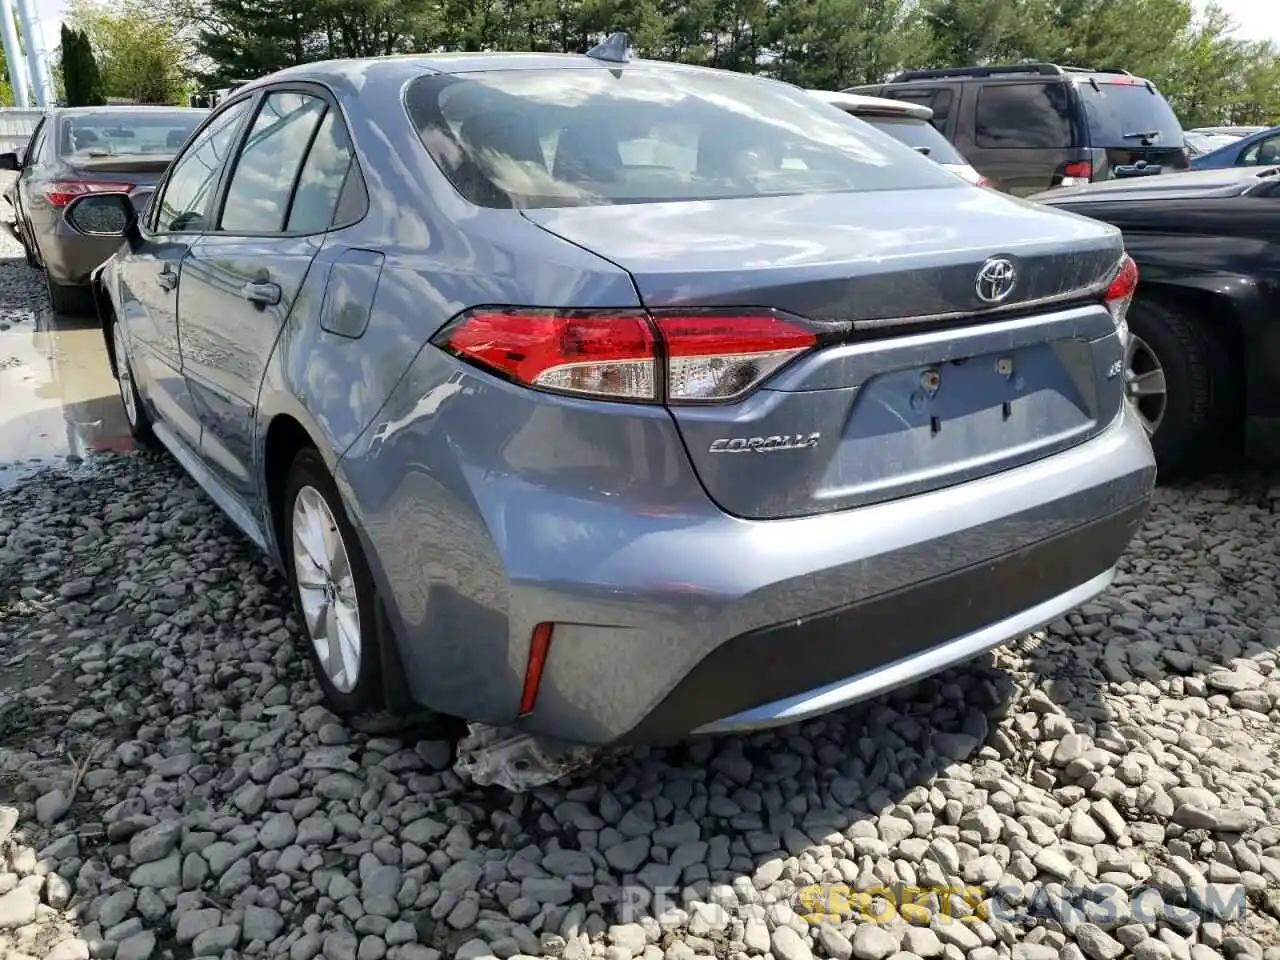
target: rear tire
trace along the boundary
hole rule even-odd
[[[1234,432],[1235,389],[1230,351],[1207,317],[1186,307],[1175,307],[1159,299],[1143,295],[1140,289],[1127,314],[1131,338],[1126,359],[1126,375],[1129,397],[1148,430],[1162,477],[1193,471],[1204,466]],[[1156,390],[1161,379],[1165,388],[1162,398]]]
[[[281,510],[281,547],[295,608],[299,615],[315,675],[333,711],[349,719],[381,709],[385,701],[381,673],[382,655],[373,579],[357,535],[348,518],[338,490],[317,450],[302,448],[291,464]]]
[[[70,315],[82,315],[94,313],[95,307],[90,288],[86,285],[66,285],[57,283],[46,276],[46,281],[51,308],[56,313]]]

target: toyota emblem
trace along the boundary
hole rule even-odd
[[[1004,258],[991,258],[986,261],[978,271],[975,283],[975,289],[978,299],[987,304],[997,304],[1003,302],[1013,292],[1017,278],[1017,272],[1012,262]]]

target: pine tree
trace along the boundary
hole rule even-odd
[[[71,29],[64,23],[61,29],[61,62],[66,104],[70,106],[98,106],[106,102],[102,92],[102,83],[98,66],[87,34],[82,30]]]

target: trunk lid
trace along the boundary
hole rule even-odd
[[[156,183],[173,159],[173,155],[139,154],[135,155],[123,154],[113,154],[102,156],[91,156],[77,155],[67,164],[73,169],[88,177],[98,177],[111,180],[112,175],[121,175],[120,179],[126,181]],[[128,173],[131,177],[122,176]]]
[[[803,355],[739,402],[669,407],[710,497],[730,514],[759,519],[807,515],[915,494],[1028,462],[1084,440],[1111,422],[1122,401],[1122,378],[1110,373],[1122,356],[1112,319],[1097,298],[1122,253],[1119,233],[1110,226],[964,185],[945,189],[761,198],[712,202],[636,204],[526,210],[524,216],[556,236],[597,253],[628,271],[649,310],[731,306],[775,309],[815,321],[844,321],[847,339]],[[1006,259],[1018,274],[1011,294],[994,310],[977,296],[977,275],[989,258]]]
[[[1014,290],[1001,307],[1061,296],[1099,281],[1121,255],[1121,240],[1114,228],[981,189],[960,184],[942,189],[791,196],[732,200],[526,209],[523,215],[549,232],[603,257],[631,273],[645,306],[769,306],[816,320],[881,320],[976,312],[985,308],[975,291],[976,272],[994,254],[1015,258],[1023,268]]]

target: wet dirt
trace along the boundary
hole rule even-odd
[[[95,452],[130,450],[132,442],[96,318],[57,315],[38,302],[30,308],[6,311],[0,322],[0,488],[11,487],[40,469],[91,462]],[[31,274],[27,282],[41,294],[39,275],[20,260],[0,259],[0,273]],[[22,281],[12,275],[1,287],[12,288]]]

